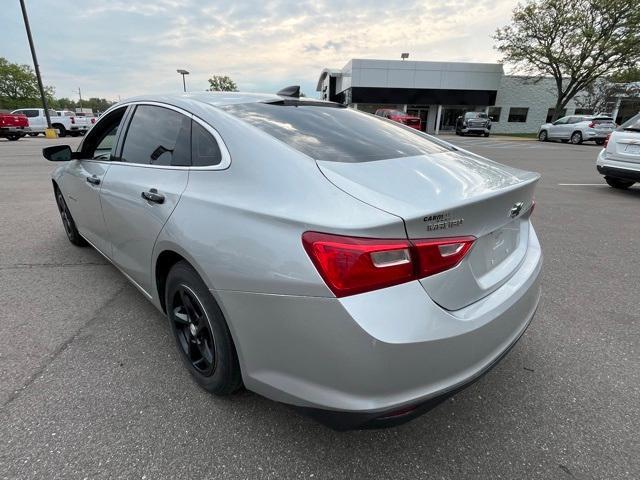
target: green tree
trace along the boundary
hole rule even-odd
[[[209,91],[230,91],[234,92],[238,91],[236,83],[228,76],[222,76],[214,75],[208,79],[210,86]]]
[[[496,48],[502,55],[503,61],[513,64],[516,69],[531,74],[552,76],[555,80],[557,95],[555,112],[561,112],[575,95],[593,84],[599,79],[635,66],[640,62],[640,9],[636,0],[529,0],[514,9],[511,24],[497,30],[494,36]]]
[[[38,86],[37,79],[33,70],[30,66],[13,63],[0,56],[0,108],[11,109],[40,105],[41,101]],[[52,98],[55,90],[51,87],[45,87],[45,96]]]

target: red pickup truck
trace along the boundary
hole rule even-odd
[[[0,138],[6,138],[9,140],[14,141],[23,137],[30,132],[28,118],[23,114],[12,114],[0,112]]]

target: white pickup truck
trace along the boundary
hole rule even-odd
[[[52,127],[58,131],[58,136],[63,137],[68,134],[72,136],[83,135],[90,129],[91,125],[90,121],[85,117],[77,117],[73,112],[67,111],[57,111],[49,109]],[[35,136],[46,131],[47,125],[44,108],[24,108],[12,112],[12,114],[23,114],[27,116],[29,121],[29,126],[31,131],[28,135]]]

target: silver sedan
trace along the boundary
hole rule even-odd
[[[489,370],[522,335],[534,315],[540,296],[541,249],[530,219],[539,175],[497,164],[406,126],[331,103],[298,98],[296,88],[278,95],[211,93],[140,97],[121,102],[102,115],[74,153],[67,145],[44,148],[46,159],[64,162],[53,174],[53,189],[67,237],[77,246],[90,244],[111,262],[167,317],[186,369],[203,388],[223,396],[242,387],[295,406],[337,429],[372,427],[404,422],[430,409]]]

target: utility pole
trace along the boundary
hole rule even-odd
[[[79,86],[78,88],[79,100],[79,107],[82,112],[82,101],[81,90]]]
[[[44,90],[34,45],[24,0],[20,0],[21,8],[29,43],[34,65],[35,72],[37,77],[38,84],[42,101],[47,122],[48,129],[52,128],[49,110]]]

